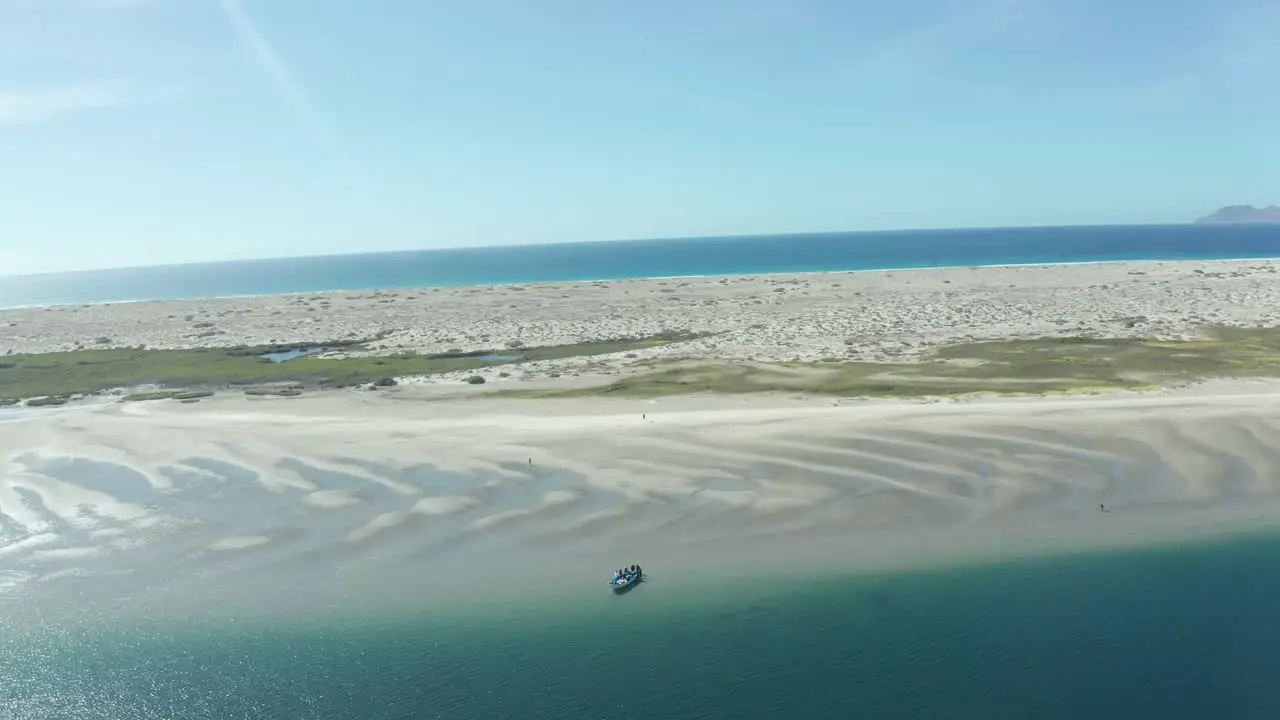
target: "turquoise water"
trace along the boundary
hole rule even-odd
[[[227,621],[214,615],[204,622],[106,627],[90,624],[57,635],[25,633],[10,627],[0,640],[0,717],[18,720],[53,718],[322,718],[371,720],[377,718],[681,718],[750,720],[754,718],[1044,718],[1280,718],[1280,695],[1273,686],[1280,669],[1280,576],[1274,570],[1280,539],[1264,536],[1183,547],[1072,556],[979,567],[837,580],[673,588],[656,580],[623,597],[602,592],[524,606],[518,598],[460,614],[344,615],[290,622]]]
[[[1160,226],[1010,228],[756,236],[579,243],[277,259],[0,278],[0,307],[354,290],[701,275],[719,275],[983,265],[1148,260],[1280,257],[1280,225],[1178,225]]]
[[[327,351],[329,348],[319,347],[312,347],[269,353],[265,353],[259,356],[260,357],[274,363],[279,363],[294,359]]]

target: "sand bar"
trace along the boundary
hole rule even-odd
[[[709,567],[746,573],[820,566],[862,571],[1043,552],[1161,542],[1272,527],[1280,502],[1280,383],[1217,381],[1188,390],[1161,394],[927,404],[875,400],[849,407],[829,400],[756,396],[716,396],[654,400],[442,401],[412,387],[393,397],[335,391],[287,400],[224,396],[199,404],[115,404],[10,418],[0,435],[0,553],[0,601],[17,610],[37,602],[43,612],[90,597],[99,612],[124,612],[127,607],[235,604],[303,610],[433,596],[486,594],[495,584],[530,582],[548,592],[598,592],[603,571],[634,558],[662,570],[666,583],[692,582]]]

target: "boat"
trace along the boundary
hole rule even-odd
[[[643,581],[643,571],[639,566],[635,566],[635,569],[627,568],[619,572],[615,572],[609,583],[614,592],[619,593],[626,591]]]

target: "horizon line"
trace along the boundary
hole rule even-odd
[[[265,256],[216,260],[198,260],[153,264],[113,266],[12,274],[0,274],[0,281],[41,278],[56,276],[132,271],[147,269],[182,268],[198,265],[220,265],[322,258],[361,257],[365,256],[484,250],[538,246],[546,247],[634,242],[699,241],[753,237],[802,237],[818,235],[880,235],[902,233],[945,233],[949,232],[1027,230],[1062,228],[1169,227],[1192,226],[1209,223],[1183,222],[1179,223],[1129,223],[939,227],[929,228],[906,228],[871,230],[826,230],[756,233],[737,233],[721,235],[638,237],[586,240],[495,244],[409,249]],[[1213,223],[1224,225],[1233,223]]]

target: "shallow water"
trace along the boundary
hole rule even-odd
[[[258,356],[273,363],[279,363],[298,358],[325,352],[330,348],[322,347],[311,347],[278,352],[265,353]]]
[[[1280,578],[1270,567],[1280,548],[1280,538],[1260,537],[1173,548],[1092,554],[910,574],[746,584],[709,577],[704,585],[665,586],[659,569],[650,582],[619,598],[606,591],[567,593],[552,602],[523,603],[517,591],[486,607],[406,614],[351,607],[303,620],[228,619],[213,611],[202,621],[164,619],[86,621],[61,631],[9,627],[0,637],[0,716],[17,720],[52,718],[360,718],[813,718],[860,717],[931,718],[1280,718],[1280,698],[1271,687],[1280,666],[1274,647],[1280,639]]]

